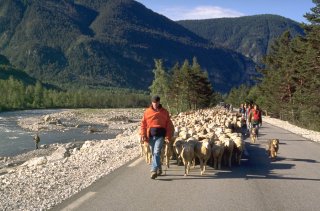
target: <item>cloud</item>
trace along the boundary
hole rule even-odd
[[[244,14],[240,12],[233,10],[225,8],[223,8],[215,6],[200,6],[190,9],[188,9],[183,7],[179,7],[169,8],[162,10],[160,13],[173,20],[177,20],[196,19],[208,19],[212,18],[233,17],[237,17],[244,16]]]

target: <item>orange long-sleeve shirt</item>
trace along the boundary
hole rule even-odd
[[[156,111],[150,106],[144,113],[143,117],[141,121],[140,135],[143,136],[147,137],[149,140],[149,135],[150,128],[162,128],[166,129],[166,137],[170,140],[172,136],[173,126],[172,122],[171,122],[169,114],[167,110],[161,107]]]

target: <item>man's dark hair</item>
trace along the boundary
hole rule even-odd
[[[159,102],[160,101],[160,97],[157,95],[156,95],[152,97],[152,102]]]

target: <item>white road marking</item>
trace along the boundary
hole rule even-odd
[[[250,174],[246,175],[246,177],[250,177],[248,178],[253,177],[266,178],[266,176],[264,175],[253,175]]]
[[[74,210],[79,207],[82,203],[91,198],[96,194],[98,193],[96,192],[89,192],[87,193],[73,202],[73,203],[70,204],[66,207],[61,210],[64,211]]]
[[[128,165],[128,167],[133,167],[139,164],[143,159],[142,157],[140,158]]]

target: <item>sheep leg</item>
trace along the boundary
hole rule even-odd
[[[148,161],[147,160],[148,164],[151,164],[152,156],[151,152],[148,152],[147,155],[148,159],[147,157]]]
[[[169,167],[169,146],[166,142],[165,147],[165,164],[168,169]]]
[[[178,155],[177,158],[177,163],[178,167],[182,162],[182,159],[180,155]]]
[[[140,144],[140,157],[143,157],[144,153],[144,148],[142,144]]]
[[[214,160],[214,169],[217,169],[218,162],[218,158],[213,158]]]
[[[203,159],[199,159],[200,163],[200,167],[201,175],[203,175]]]
[[[204,160],[203,167],[203,174],[205,174],[207,162],[209,160]]]
[[[169,154],[167,154],[165,158],[166,166],[168,169],[170,166],[170,161]]]
[[[187,170],[187,174],[189,174],[190,170],[191,163],[192,162],[188,161]]]
[[[218,159],[218,168],[220,171],[221,168],[222,156],[219,156]]]
[[[150,158],[148,157],[150,157],[148,152],[146,152],[145,155],[145,160],[147,164],[150,164]]]
[[[187,160],[186,162],[184,158],[182,158],[182,163],[183,161],[185,173],[184,176],[187,176],[187,172],[188,174],[187,169],[187,164],[188,166]]]
[[[226,150],[223,156],[224,165],[227,166],[227,153]]]
[[[189,173],[188,166],[188,162],[185,162],[184,166],[185,168],[185,172],[184,176],[187,176]]]
[[[241,154],[239,152],[237,155],[237,164],[240,165],[241,159]]]
[[[228,164],[229,168],[231,168],[232,154],[231,152],[228,159]]]

